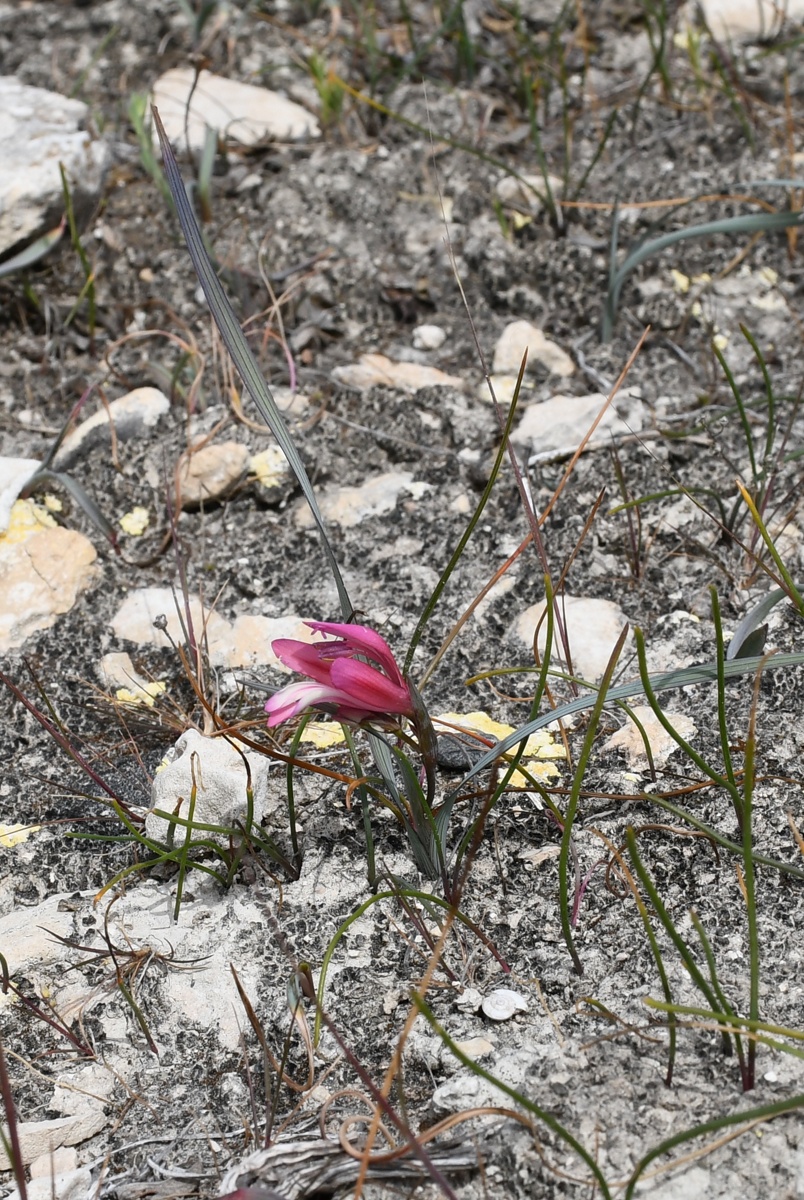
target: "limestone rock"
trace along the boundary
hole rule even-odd
[[[113,427],[116,440],[122,442],[141,436],[146,430],[153,428],[170,409],[169,398],[158,389],[151,387],[141,387],[121,396],[86,419],[71,433],[65,438],[55,458],[54,467],[58,470],[66,470],[82,455],[98,444],[109,443],[111,439],[110,426]]]
[[[432,324],[425,324],[416,327],[413,332],[413,347],[422,350],[435,350],[440,348],[446,340],[447,332],[440,326]]]
[[[241,614],[231,622],[219,614],[205,609],[198,597],[193,595],[188,602],[196,638],[205,631],[212,666],[226,668],[268,666],[284,674],[291,673],[274,655],[271,644],[274,639],[282,637],[305,641],[313,641],[313,633],[298,615],[271,617],[254,614]],[[170,588],[146,587],[132,592],[121,604],[112,622],[112,630],[118,638],[144,646],[166,647],[184,640],[182,625],[176,606],[176,597]],[[155,619],[165,617],[166,632],[154,625]],[[178,601],[184,617],[184,603],[180,596]],[[104,664],[118,656],[106,655]]]
[[[576,597],[564,594],[560,599],[575,674],[596,683],[603,675],[614,647],[628,619],[613,601],[584,597]],[[538,643],[540,653],[544,653],[547,621],[542,619],[546,602],[541,601],[522,612],[515,625],[515,635],[527,648],[532,649],[535,630],[539,626]],[[552,653],[554,659],[563,661],[561,642],[555,632]]]
[[[747,40],[766,39],[779,32],[783,20],[804,22],[804,0],[731,0],[700,0],[700,13],[716,38]],[[689,22],[694,23],[699,4],[687,4],[686,15]]]
[[[63,163],[74,208],[79,218],[91,210],[98,198],[110,157],[108,147],[80,128],[88,113],[87,104],[45,89],[26,85],[13,76],[0,76],[0,255],[58,225],[63,214],[64,206],[59,164]]]
[[[88,1167],[77,1167],[68,1171],[55,1171],[51,1174],[32,1177],[26,1188],[27,1200],[85,1200],[90,1193],[92,1182],[92,1174]],[[16,1190],[8,1195],[7,1200],[17,1200],[18,1193]]]
[[[654,765],[658,767],[664,766],[670,754],[679,748],[677,743],[665,729],[648,705],[635,705],[632,711],[643,727],[651,749]],[[636,725],[629,717],[624,726],[611,736],[603,746],[603,751],[622,750],[630,767],[647,767],[648,761],[642,736]],[[694,721],[685,714],[668,710],[665,715],[679,735],[688,741],[694,736],[697,730]]]
[[[264,756],[251,751],[224,737],[208,738],[192,728],[181,735],[155,775],[152,787],[152,808],[188,819],[192,794],[195,789],[193,821],[203,825],[216,825],[234,831],[245,821],[247,810],[247,772],[244,758],[248,761],[253,791],[253,820],[258,823],[269,809],[268,778],[269,760]],[[146,816],[146,834],[158,842],[170,841],[170,823],[152,811]],[[229,835],[197,830],[192,836],[227,842]],[[179,845],[186,838],[187,826],[173,826],[173,843]]]
[[[167,648],[184,640],[182,622],[185,618],[185,607],[181,595],[170,588],[146,587],[131,592],[122,603],[112,621],[112,629],[117,637],[141,645],[149,645],[161,648]],[[229,624],[215,612],[205,609],[198,597],[193,596],[188,603],[195,637],[200,638],[204,632],[211,642],[222,627],[228,631]],[[164,631],[153,624],[163,617],[165,624]]]
[[[463,380],[459,377],[449,375],[435,368],[414,363],[392,361],[382,354],[362,354],[358,363],[335,368],[331,374],[337,382],[362,390],[377,386],[391,387],[414,393],[426,387],[450,386],[462,390],[464,386]]]
[[[149,707],[153,707],[158,697],[166,691],[166,684],[158,680],[149,680],[140,675],[136,670],[129,654],[124,652],[110,652],[103,656],[99,665],[99,675],[104,686],[109,689],[114,689],[117,700],[126,704],[139,704]]]
[[[82,1111],[70,1116],[49,1120],[18,1123],[18,1133],[23,1160],[27,1163],[62,1147],[76,1145],[95,1135],[107,1124],[107,1119],[102,1110],[88,1107]],[[8,1160],[3,1146],[0,1141],[0,1169],[7,1169]],[[51,1195],[49,1179],[46,1195]]]
[[[568,457],[574,453],[588,432],[605,403],[606,397],[599,393],[581,396],[557,395],[543,402],[527,405],[522,414],[522,419],[512,435],[512,443],[526,452],[530,451],[529,464],[533,464]],[[604,413],[585,449],[597,449],[611,444],[612,438],[620,438],[640,432],[647,422],[647,410],[642,399],[623,389]]]
[[[14,504],[8,529],[0,538],[0,653],[19,648],[30,635],[54,624],[58,615],[69,612],[81,592],[96,578],[96,552],[91,542],[80,532],[59,527],[47,511],[29,501],[19,500]]]
[[[8,529],[11,518],[12,508],[22,490],[41,465],[41,461],[32,459],[0,456],[0,533],[4,533]]]
[[[545,206],[541,197],[547,198],[548,183],[550,192],[554,198],[560,195],[563,188],[563,182],[560,177],[548,175],[546,184],[542,174],[524,174],[519,178],[509,175],[504,176],[496,185],[495,191],[500,201],[520,211],[534,215],[543,210]]]
[[[247,447],[234,440],[221,443],[211,443],[183,456],[178,473],[178,496],[181,508],[187,509],[224,499],[244,477],[249,465],[250,455]]]
[[[356,526],[367,518],[385,515],[394,511],[401,493],[407,493],[416,500],[430,490],[430,485],[423,482],[413,482],[413,473],[392,471],[380,474],[358,487],[337,487],[325,489],[319,500],[321,511],[327,521],[345,528]],[[297,525],[304,528],[313,527],[313,517],[306,503],[297,509],[295,519]]]
[[[248,464],[249,475],[255,478],[260,497],[268,505],[277,506],[289,497],[295,486],[295,477],[283,452],[278,445],[273,444],[251,457]]]
[[[493,370],[495,374],[518,374],[524,353],[528,351],[527,371],[532,372],[539,363],[552,374],[567,377],[574,373],[576,367],[569,355],[554,342],[547,338],[542,331],[527,321],[519,320],[511,323],[505,328],[496,345],[493,360]]]
[[[273,91],[202,71],[194,88],[196,73],[192,67],[170,69],[158,79],[153,88],[153,102],[157,108],[169,139],[176,148],[184,148],[186,125],[191,149],[197,152],[203,149],[207,127],[216,130],[222,138],[250,147],[269,140],[292,141],[320,136],[319,123],[305,108]]]

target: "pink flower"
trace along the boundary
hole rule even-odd
[[[395,717],[414,715],[410,690],[396,663],[389,647],[382,637],[365,626],[327,622],[305,622],[310,628],[327,636],[329,640],[312,644],[290,639],[277,639],[272,644],[274,654],[288,667],[308,677],[308,681],[291,684],[274,694],[265,705],[269,727],[277,725],[310,708],[321,708],[342,720],[357,723],[369,718],[391,719]]]

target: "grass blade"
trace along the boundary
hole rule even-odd
[[[597,732],[598,722],[606,701],[607,690],[626,639],[628,631],[627,624],[623,629],[612,652],[596,697],[588,728],[573,778],[572,788],[565,816],[559,859],[559,885],[561,922],[564,939],[578,975],[583,975],[583,969],[572,936],[570,914],[568,869],[574,821],[586,767],[591,756]]]
[[[214,320],[235,366],[255,404],[274,435],[298,481],[309,505],[320,534],[326,558],[336,585],[344,620],[350,621],[355,610],[349,597],[328,537],[324,520],[302,460],[289,434],[285,421],[259,368],[209,257],[177,163],[157,110],[153,108],[153,115],[162,150],[164,169],[190,256]]]
[[[530,736],[551,723],[594,707],[597,695],[578,697],[529,721],[497,743],[472,766],[450,795],[456,793],[478,774]],[[716,681],[718,676],[718,663],[705,663],[628,682],[610,689],[607,694],[608,703],[644,694],[646,682],[653,693]],[[764,659],[758,656],[725,662],[723,666],[723,678],[730,679],[755,672]],[[792,652],[775,655],[767,665],[768,670],[804,663],[804,652]]]

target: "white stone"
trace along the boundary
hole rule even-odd
[[[110,154],[105,143],[93,140],[87,132],[79,128],[89,111],[86,104],[54,92],[24,84],[12,76],[0,76],[0,254],[20,243],[58,226],[64,207],[59,163],[63,164],[74,207],[80,213],[94,203],[100,192]]]
[[[230,621],[219,614],[205,609],[197,596],[192,596],[188,602],[196,638],[205,631],[212,666],[226,668],[268,666],[285,674],[291,673],[274,655],[271,645],[273,639],[282,637],[305,641],[314,640],[314,634],[297,614],[275,618],[259,615],[243,614]],[[185,640],[181,622],[185,618],[183,600],[169,588],[150,587],[135,590],[123,601],[113,619],[111,628],[118,638],[141,645],[163,648]],[[156,617],[166,618],[166,633],[153,625]],[[177,610],[177,595],[181,614]]]
[[[456,1041],[456,1048],[474,1061],[487,1056],[493,1052],[495,1047],[488,1039],[478,1036],[462,1041]]]
[[[415,328],[413,332],[413,348],[424,350],[438,350],[444,343],[448,334],[442,327],[432,324],[423,324]]]
[[[279,445],[272,445],[251,456],[248,465],[249,473],[255,477],[260,487],[268,493],[283,490],[293,482],[293,473],[283,452]]]
[[[166,689],[165,683],[159,680],[147,679],[137,672],[128,653],[122,652],[110,652],[103,656],[99,665],[99,674],[103,685],[109,689],[114,689],[118,701],[129,704],[142,704],[151,708],[157,699]]]
[[[670,754],[679,748],[676,742],[664,728],[650,707],[646,705],[632,706],[632,711],[643,727],[651,749],[654,765],[659,768],[664,766]],[[608,739],[603,747],[603,751],[624,750],[629,767],[647,767],[648,761],[642,735],[634,722],[628,717],[625,724]],[[688,741],[696,734],[697,728],[693,720],[685,714],[668,710],[665,714],[670,723],[682,738]]]
[[[602,409],[606,399],[600,392],[582,396],[557,395],[546,401],[526,406],[519,424],[512,434],[512,442],[526,452],[531,451],[530,464],[554,460],[574,454]],[[642,400],[626,391],[621,391],[605,411],[585,449],[596,449],[610,445],[613,437],[618,438],[641,432],[646,423],[646,408]]]
[[[386,472],[372,478],[359,487],[334,487],[325,489],[319,499],[319,506],[326,521],[345,527],[354,527],[370,517],[387,515],[395,510],[400,494],[405,493],[417,500],[432,488],[425,482],[413,482],[413,474],[409,472]],[[297,509],[295,519],[298,526],[309,529],[315,523],[307,503]]]
[[[181,735],[155,774],[152,786],[152,808],[187,819],[194,790],[193,822],[220,826],[236,835],[236,827],[245,821],[247,810],[247,773],[245,759],[250,767],[253,796],[253,820],[259,823],[270,807],[268,788],[269,759],[225,737],[207,738],[192,728]],[[146,834],[158,842],[170,842],[170,822],[150,811],[146,818]],[[195,839],[204,838],[227,842],[227,835],[196,829],[191,836]],[[187,826],[175,825],[172,837],[173,844],[180,846],[187,836]]]
[[[493,390],[494,398],[499,406],[507,411],[512,403],[517,388],[518,376],[511,374],[491,374],[488,382],[484,379],[478,384],[476,394],[478,398],[486,403],[491,403]],[[518,405],[518,411],[522,412],[527,399],[532,398],[533,390],[533,383],[524,377],[520,386],[517,399]]]
[[[34,907],[19,907],[0,918],[0,946],[7,961],[9,973],[12,978],[42,966],[60,962],[64,957],[65,950],[58,937],[70,937],[73,932],[74,914],[71,908],[60,908],[61,902],[67,898],[67,894],[55,894]]]
[[[707,1200],[714,1195],[722,1196],[726,1194],[720,1188],[721,1179],[715,1178],[709,1170],[699,1165],[693,1165],[681,1173],[674,1173],[672,1177],[664,1181],[649,1180],[637,1185],[636,1196],[645,1196],[647,1200]],[[715,1187],[714,1193],[712,1187],[713,1183]]]
[[[158,79],[153,88],[153,103],[157,108],[170,142],[177,148],[185,147],[185,126],[189,136],[190,148],[197,152],[203,150],[207,127],[214,129],[225,139],[250,147],[269,140],[292,141],[320,136],[320,128],[316,119],[304,108],[276,92],[202,71],[195,86],[196,74],[194,69],[180,67],[169,70]]]
[[[212,666],[233,668],[248,666],[267,665],[288,674],[288,669],[277,660],[271,649],[271,639],[281,637],[312,640],[312,632],[298,615],[274,618],[257,615],[243,614],[230,621],[216,613],[205,610],[198,597],[190,597],[189,606],[196,636],[205,630]],[[112,628],[117,637],[142,645],[165,647],[170,645],[170,638],[180,644],[184,639],[181,621],[184,617],[184,603],[180,598],[181,620],[176,605],[176,595],[169,588],[143,588],[131,593],[121,605],[112,622]],[[154,619],[164,616],[167,621],[166,633],[154,626]]]
[[[137,644],[166,648],[175,643],[184,643],[185,637],[182,623],[186,621],[185,603],[180,593],[170,588],[146,587],[130,593],[122,603],[112,621],[112,629],[117,637]],[[211,612],[204,607],[197,596],[191,596],[188,603],[195,638],[200,640],[205,632],[208,639],[214,639],[222,630],[224,635],[229,632],[229,623],[215,612]],[[153,623],[158,617],[166,620],[166,631],[156,628]]]
[[[528,1008],[527,1001],[518,993],[508,988],[500,988],[493,991],[482,1000],[482,1010],[485,1016],[492,1020],[500,1022],[510,1020],[517,1012],[526,1012]]]
[[[465,385],[460,377],[449,375],[435,368],[414,363],[392,361],[382,354],[362,354],[358,363],[336,368],[332,371],[332,377],[339,383],[362,390],[377,386],[397,388],[414,394],[422,388],[448,386],[461,390]]]
[[[22,1156],[26,1164],[59,1149],[60,1147],[77,1145],[93,1136],[106,1126],[107,1119],[102,1110],[95,1107],[84,1109],[70,1116],[55,1119],[32,1122],[19,1122],[17,1126]],[[0,1169],[7,1169],[8,1159],[0,1139]]]
[[[518,374],[524,354],[529,353],[526,370],[532,372],[539,363],[551,373],[564,377],[572,375],[575,371],[575,366],[569,355],[554,342],[547,338],[541,330],[524,320],[519,320],[511,323],[505,328],[496,345],[493,358],[493,373],[498,374]]]
[[[432,1109],[438,1115],[463,1112],[489,1102],[492,1091],[492,1086],[472,1074],[460,1074],[436,1088],[431,1098]]]
[[[595,683],[602,678],[615,645],[628,620],[618,605],[610,601],[584,597],[576,597],[564,594],[559,602],[567,633],[574,672],[581,678]],[[547,621],[542,619],[546,602],[540,601],[524,611],[515,623],[515,635],[532,652],[534,633],[539,625],[538,646],[540,653],[544,654]],[[562,642],[554,628],[552,656],[554,661],[564,661]],[[621,663],[631,640],[630,632],[620,659]]]
[[[30,1173],[31,1179],[45,1178],[49,1180],[53,1176],[74,1170],[78,1166],[77,1153],[73,1147],[61,1147],[52,1153],[33,1160],[30,1164]]]
[[[483,999],[482,994],[478,989],[471,987],[464,987],[462,991],[456,998],[456,1006],[459,1011],[467,1013],[475,1013],[480,1009]]]
[[[524,212],[534,215],[543,210],[545,205],[541,197],[547,199],[548,186],[553,199],[560,195],[563,189],[563,182],[561,178],[548,174],[546,183],[542,174],[524,174],[519,177],[506,175],[496,184],[495,191],[499,199],[504,203]]]
[[[77,1167],[68,1171],[55,1171],[51,1174],[33,1177],[28,1183],[26,1190],[28,1200],[89,1200],[92,1181],[92,1174],[88,1167]],[[5,1200],[17,1200],[19,1194],[15,1188]],[[53,1157],[58,1157],[58,1150]]]
[[[181,508],[188,509],[225,498],[244,477],[248,468],[250,457],[249,448],[233,440],[220,443],[211,443],[184,455],[180,463],[177,480],[177,496]]]
[[[64,470],[73,464],[80,455],[96,445],[110,440],[110,423],[114,430],[115,438],[119,442],[142,436],[145,431],[155,427],[161,417],[169,412],[170,404],[168,397],[158,389],[151,387],[141,387],[121,396],[86,419],[64,439],[54,461],[55,469]]]
[[[706,23],[716,38],[751,40],[769,37],[780,30],[783,18],[791,22],[804,21],[804,0],[700,0],[700,9]],[[687,24],[695,24],[698,6],[697,2],[688,4],[685,13]]]
[[[20,493],[31,478],[41,466],[41,461],[32,459],[0,456],[0,533],[4,533],[8,528],[11,518],[12,508]]]
[[[11,520],[5,533],[0,536],[0,653],[18,648],[34,633],[52,626],[58,616],[69,611],[79,596],[96,578],[96,552],[91,542],[80,532],[57,526],[48,512],[30,501],[17,500],[12,507]]]

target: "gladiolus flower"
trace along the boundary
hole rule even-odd
[[[384,720],[414,716],[414,706],[409,688],[385,640],[366,626],[328,622],[305,622],[309,627],[329,638],[322,642],[308,643],[290,639],[277,639],[272,644],[273,652],[283,664],[308,677],[308,681],[291,684],[275,693],[265,705],[269,727],[277,725],[311,708],[322,709],[341,720],[358,723],[369,718]]]

